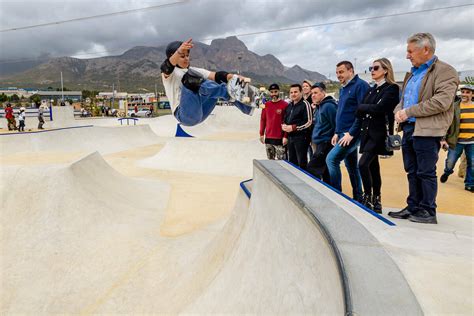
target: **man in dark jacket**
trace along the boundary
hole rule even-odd
[[[310,142],[308,129],[312,123],[312,112],[310,104],[302,98],[302,88],[300,84],[293,84],[290,88],[290,97],[291,101],[287,107],[284,122],[282,125],[282,130],[288,134],[288,147],[289,161],[303,169],[306,169],[307,165],[307,150]]]
[[[362,195],[362,185],[360,173],[358,167],[358,156],[357,152],[358,138],[360,131],[360,123],[356,118],[356,112],[358,107],[366,93],[369,87],[368,83],[358,77],[354,72],[352,63],[348,61],[343,61],[337,64],[336,74],[342,86],[339,93],[339,102],[336,117],[336,127],[334,135],[331,142],[334,147],[328,155],[326,161],[331,179],[331,185],[337,190],[342,191],[342,177],[340,167],[341,160],[344,160],[351,182],[354,200],[361,201]]]
[[[332,97],[326,95],[326,86],[322,83],[317,83],[312,86],[312,101],[316,106],[314,117],[314,127],[312,133],[312,141],[316,146],[316,150],[313,154],[307,168],[310,173],[327,183],[330,184],[330,178],[326,163],[326,158],[332,147],[331,140],[335,132],[337,105],[336,100]]]

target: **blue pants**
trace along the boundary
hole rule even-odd
[[[330,151],[326,158],[326,162],[330,177],[332,186],[337,190],[342,191],[342,176],[340,168],[340,164],[343,159],[348,172],[353,192],[353,199],[360,200],[362,193],[362,186],[361,177],[358,166],[358,154],[357,156],[358,141],[354,141],[348,146],[343,147],[338,144]],[[342,138],[343,134],[339,134],[339,139]]]
[[[194,126],[204,121],[211,113],[215,107],[218,99],[229,100],[230,98],[227,89],[227,85],[224,83],[219,84],[211,80],[205,80],[201,85],[198,93],[195,93],[183,86],[182,87],[180,103],[174,113],[174,115],[181,124],[187,126]],[[237,101],[232,102],[242,113],[250,115],[253,111],[253,108]]]
[[[455,149],[449,149],[447,159],[446,158],[444,173],[449,175],[453,173],[453,170],[457,161],[460,157],[463,151],[465,151],[467,164],[466,174],[464,183],[466,187],[470,187],[474,186],[474,180],[473,176],[474,174],[474,170],[472,162],[474,158],[474,149],[473,151],[474,144],[461,144],[457,143]]]
[[[432,215],[436,215],[437,178],[436,173],[436,164],[439,157],[440,143],[441,137],[425,137],[413,136],[415,124],[406,124],[403,128],[402,151],[404,166],[407,175],[409,187],[409,194],[407,198],[407,204],[410,212],[415,213],[419,209],[423,209],[427,211]]]

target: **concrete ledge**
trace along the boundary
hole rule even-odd
[[[327,240],[336,259],[344,293],[345,310],[347,315],[422,315],[423,312],[419,303],[399,268],[374,236],[360,223],[331,200],[312,188],[300,179],[307,176],[302,173],[298,176],[285,169],[280,161],[254,160],[254,167],[258,169],[280,189],[317,226]]]

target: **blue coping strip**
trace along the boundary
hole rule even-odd
[[[175,137],[195,137],[193,136],[188,133],[182,128],[180,123],[177,124],[176,134],[175,132]]]
[[[254,179],[250,179],[248,180],[247,180],[240,182],[240,186],[249,199],[251,198],[251,193],[246,186],[245,183],[252,181]]]
[[[16,135],[21,134],[31,134],[40,133],[51,132],[61,130],[69,129],[86,128],[92,127],[95,125],[85,125],[81,126],[77,126],[61,128],[52,129],[46,130],[36,131],[20,132],[10,133],[0,134],[0,136]]]
[[[293,167],[301,171],[310,177],[331,190],[358,206],[363,210],[390,226],[396,226],[396,224],[377,213],[371,210],[362,204],[356,201],[345,194],[337,190],[328,184],[321,180],[316,177],[310,173],[291,163],[289,161],[283,160],[283,161],[287,163]]]

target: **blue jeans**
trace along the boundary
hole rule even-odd
[[[474,144],[461,144],[457,143],[455,149],[449,149],[447,158],[445,162],[445,166],[444,173],[449,175],[453,173],[453,170],[457,161],[460,157],[463,151],[465,152],[466,156],[467,166],[465,180],[464,182],[466,187],[470,187],[474,186],[474,180],[473,176],[474,174],[474,170],[472,162],[474,157],[474,152],[473,150]]]
[[[409,187],[409,194],[407,200],[408,210],[415,215],[419,209],[423,209],[429,212],[432,216],[436,215],[437,178],[436,173],[436,164],[438,160],[438,155],[440,148],[440,137],[425,137],[413,136],[414,128],[414,124],[406,124],[403,128],[402,151],[404,166],[407,176]]]
[[[331,184],[336,190],[342,191],[342,176],[340,168],[340,164],[343,159],[349,175],[349,176],[353,192],[353,198],[357,200],[361,200],[362,190],[362,184],[361,177],[358,166],[358,154],[357,156],[358,141],[354,141],[348,146],[343,147],[338,144],[330,151],[326,158],[326,162],[330,177]],[[343,134],[339,134],[339,139],[342,138]]]
[[[218,99],[229,100],[230,98],[227,89],[227,85],[224,83],[219,84],[211,80],[205,80],[200,86],[199,93],[195,93],[183,86],[182,87],[180,103],[174,113],[174,115],[181,124],[187,126],[194,126],[204,121],[211,113],[215,107]],[[237,101],[232,102],[242,113],[249,115],[253,112],[253,108]]]

